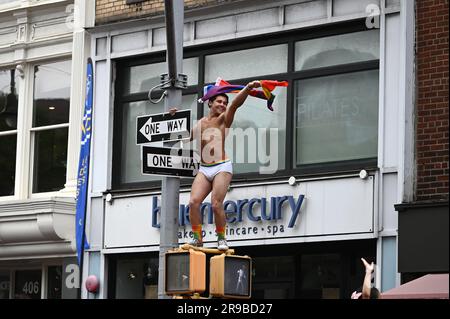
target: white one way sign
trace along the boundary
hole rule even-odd
[[[169,113],[162,113],[136,117],[137,130],[136,141],[137,144],[143,144],[151,142],[166,141],[172,141],[190,138],[190,124],[191,110],[184,110],[182,111],[177,111],[173,116]]]
[[[200,166],[200,158],[193,150],[185,149],[176,149],[161,147],[142,146],[142,155],[141,159],[142,169],[142,173],[145,174],[193,177],[197,174]]]

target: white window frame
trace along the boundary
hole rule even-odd
[[[29,173],[27,182],[28,186],[28,196],[31,198],[47,198],[52,195],[56,195],[59,191],[45,192],[33,193],[33,188],[35,164],[34,160],[35,150],[35,142],[36,132],[68,127],[69,130],[70,122],[70,108],[69,109],[69,118],[67,123],[34,127],[32,126],[33,115],[35,111],[34,106],[34,72],[35,66],[43,65],[61,61],[70,61],[72,57],[65,57],[51,60],[39,61],[39,62],[30,64],[28,69],[29,71],[30,80],[28,88],[29,88],[27,99],[29,107],[32,110],[24,113],[26,113],[27,130],[29,135],[28,141],[29,159]],[[66,162],[67,164],[69,153],[69,137],[67,140],[67,149]],[[66,180],[65,184],[67,183],[67,165],[66,168]],[[70,102],[70,107],[73,105]],[[61,189],[64,189],[64,184]]]

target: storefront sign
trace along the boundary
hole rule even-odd
[[[227,240],[234,245],[245,245],[259,243],[316,242],[327,236],[328,240],[338,240],[344,238],[373,238],[374,224],[374,184],[372,175],[364,180],[357,176],[349,178],[304,181],[292,187],[286,182],[277,184],[234,187],[227,192],[224,207],[227,223],[226,232]],[[158,246],[160,237],[159,223],[161,214],[161,195],[134,196],[115,199],[112,205],[105,205],[105,248],[145,246]],[[178,236],[180,244],[189,240],[192,235],[189,219],[189,210],[190,190],[180,191],[178,223],[179,221]],[[216,243],[214,216],[211,205],[211,195],[209,195],[201,205],[204,243]]]
[[[225,200],[224,207],[227,223],[238,224],[243,222],[244,217],[252,222],[257,222],[263,220],[269,221],[270,220],[274,221],[283,219],[282,212],[282,206],[285,201],[289,204],[290,212],[290,216],[284,216],[284,218],[288,218],[289,222],[287,227],[292,228],[294,226],[304,199],[304,195],[299,195],[297,200],[292,196],[283,196],[271,197],[270,199],[264,198],[243,199],[235,201]],[[207,224],[214,224],[213,215],[212,203],[206,202],[201,205],[201,210],[203,222],[205,224],[205,212],[207,215]],[[179,212],[179,225],[184,226],[189,223],[189,205],[180,205]],[[152,215],[152,227],[160,227],[158,220],[158,214],[161,208],[158,204],[158,199],[155,195],[152,200],[153,204]],[[259,212],[253,211],[256,205],[260,206]]]

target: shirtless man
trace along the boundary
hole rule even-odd
[[[229,250],[225,236],[226,220],[223,206],[223,202],[232,178],[232,163],[225,153],[225,138],[227,133],[227,129],[232,125],[236,111],[244,102],[252,89],[262,86],[259,81],[251,81],[236,96],[228,107],[228,96],[225,94],[219,94],[212,97],[208,100],[209,114],[198,121],[193,130],[191,139],[201,138],[201,162],[200,169],[193,182],[190,197],[189,205],[190,209],[189,213],[193,234],[193,239],[188,243],[194,246],[203,247],[202,234],[202,221],[200,211],[200,207],[203,201],[212,190],[211,203],[214,215],[219,250]]]

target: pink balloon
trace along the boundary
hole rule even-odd
[[[92,293],[96,293],[98,290],[99,286],[99,282],[98,278],[94,275],[91,275],[87,277],[85,284],[87,291]]]

